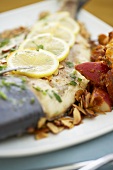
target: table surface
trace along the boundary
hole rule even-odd
[[[99,18],[112,26],[113,26],[113,0],[89,0],[89,1],[84,7],[85,9],[93,14]],[[0,12],[4,12],[8,10],[14,9],[20,7],[41,1],[42,0],[17,0],[13,1],[13,2],[12,4],[11,0],[1,0],[0,3]]]

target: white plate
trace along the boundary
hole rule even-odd
[[[48,138],[37,141],[32,137],[28,136],[24,136],[19,138],[13,138],[0,143],[0,157],[24,156],[36,154],[39,154],[56,150],[78,144],[88,140],[92,139],[109,132],[113,130],[113,112],[109,113],[105,114],[107,115],[100,115],[97,117],[93,119],[85,119],[83,123],[81,125],[77,126],[70,130],[66,130],[61,133],[57,135],[52,135]],[[0,15],[0,32],[4,30],[9,28],[13,28],[17,26],[26,25],[28,26],[34,23],[37,18],[38,15],[41,11],[48,10],[52,12],[56,11],[58,8],[56,1],[50,1],[38,3],[18,9],[7,12]],[[79,20],[83,21],[86,25],[92,35],[93,39],[97,38],[98,34],[102,33],[106,33],[106,34],[112,30],[112,27],[109,26],[87,12],[83,10],[79,13]]]

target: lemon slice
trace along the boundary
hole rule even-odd
[[[57,59],[60,61],[64,60],[67,56],[69,53],[69,47],[66,42],[60,39],[55,37],[48,33],[46,34],[40,34],[37,36],[31,39],[26,39],[21,45],[19,49],[28,49],[39,50],[41,48],[54,54],[55,56],[56,54]]]
[[[41,33],[50,33],[54,36],[58,38],[60,38],[64,40],[70,47],[72,47],[75,41],[75,35],[68,29],[67,29],[60,24],[61,23],[55,22],[49,23],[48,21],[48,23],[44,24],[46,23],[41,23],[37,24],[37,25],[32,31],[29,35],[28,38],[32,38]]]
[[[74,20],[70,17],[65,17],[67,18],[64,18],[59,21],[63,26],[71,31],[75,34],[79,34],[78,33],[80,30],[79,24]]]
[[[24,50],[22,51],[17,51],[12,53],[7,59],[7,63],[8,67],[12,68],[17,67],[26,67],[30,66],[32,68],[28,69],[25,69],[17,71],[15,72],[18,74],[25,75],[29,77],[37,77],[39,78],[49,76],[51,75],[58,69],[59,63],[57,59],[54,54],[51,53],[47,51],[43,50],[36,51],[34,50]]]
[[[68,12],[58,12],[53,14],[52,14],[46,17],[46,19],[39,21],[37,21],[33,28],[34,29],[35,29],[39,26],[39,22],[41,25],[41,23],[45,23],[45,24],[53,22],[58,22],[67,29],[71,30],[74,34],[77,34],[79,32],[80,28],[79,24],[73,19],[71,18]]]

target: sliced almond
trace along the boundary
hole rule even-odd
[[[54,72],[54,76],[57,76],[59,74],[59,70],[58,69]]]
[[[75,99],[78,101],[80,101],[82,95],[84,91],[82,90],[78,90],[75,95]]]
[[[91,117],[95,117],[96,116],[94,112],[95,111],[89,110],[91,109],[86,109],[87,116]]]
[[[83,104],[84,108],[88,108],[89,106],[91,95],[92,94],[88,93],[85,95],[85,98]]]
[[[82,120],[81,115],[78,109],[76,108],[74,108],[73,115],[74,120],[73,118],[73,124],[76,125],[78,125],[81,121]]]
[[[54,124],[57,126],[61,126],[62,125],[60,120],[54,120]]]
[[[79,110],[79,111],[85,115],[87,115],[84,109],[74,104],[72,105]]]
[[[47,118],[44,117],[40,118],[40,119],[37,124],[37,126],[39,129],[44,126],[45,122],[46,124],[46,119]]]
[[[39,132],[39,133],[35,135],[35,139],[40,140],[38,139],[42,139],[48,137],[48,133],[44,132]]]
[[[60,132],[58,127],[54,124],[50,122],[49,123],[48,121],[47,126],[50,130],[52,133],[56,134]]]
[[[65,67],[63,65],[59,64],[59,69],[63,69]]]
[[[69,128],[73,128],[74,125],[72,124],[74,123],[69,120],[61,120],[62,124],[66,127]]]

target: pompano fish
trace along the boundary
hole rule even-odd
[[[31,124],[27,123],[25,127],[24,125],[24,121],[26,121],[26,112],[28,115],[28,119],[30,119],[34,120],[32,118],[36,112],[36,110],[31,113],[31,111],[29,112],[25,109],[19,111],[23,113],[23,121],[22,125],[21,122],[16,115],[16,110],[14,109],[11,114],[15,115],[12,119],[8,118],[6,122],[4,120],[4,127],[8,127],[6,131],[4,130],[5,135],[3,137],[2,133],[4,132],[0,132],[0,139],[7,138],[7,137],[15,135],[19,133],[19,129],[21,129],[21,133],[26,131],[24,130],[32,126],[36,126],[36,121],[38,121],[41,117],[45,116],[48,120],[52,120],[65,114],[67,110],[71,107],[75,100],[75,93],[80,89],[85,89],[87,85],[88,81],[76,71],[75,72],[74,65],[76,64],[85,62],[90,61],[90,47],[87,39],[82,36],[80,32],[76,37],[76,41],[75,43],[71,49],[69,54],[67,58],[63,61],[60,64],[58,72],[51,76],[51,77],[40,79],[26,78],[27,80],[27,85],[29,88],[29,93],[26,93],[26,98],[30,94],[32,94],[31,97],[35,95],[35,96],[38,100],[36,101],[37,105],[37,118],[33,121],[35,121],[35,123],[31,122]],[[5,103],[4,106],[1,111],[1,107],[0,105],[0,110],[1,118],[4,113],[6,113],[7,101],[5,106]],[[13,132],[12,133],[8,132],[8,128],[12,123],[12,128],[16,129],[11,131]],[[17,84],[18,80],[14,79],[12,79],[12,84],[16,83]],[[2,102],[4,94],[1,94],[0,101],[1,102]],[[29,106],[29,102],[25,102],[25,108]],[[9,97],[14,97],[14,93],[10,93]],[[10,79],[6,75],[5,80]],[[9,89],[5,87],[5,89],[4,93]],[[20,98],[24,98],[23,92]],[[65,1],[65,3],[67,7],[67,2],[71,2],[69,1]],[[17,121],[21,123],[16,126]],[[15,94],[17,89],[14,88]],[[4,87],[1,87],[1,91],[2,89]],[[20,106],[17,106],[17,110],[18,108]],[[79,3],[76,0],[77,4]],[[9,131],[11,130],[9,127]],[[74,0],[73,2],[70,3],[74,3]],[[1,122],[0,127],[2,124]],[[7,47],[7,42],[6,45]]]

